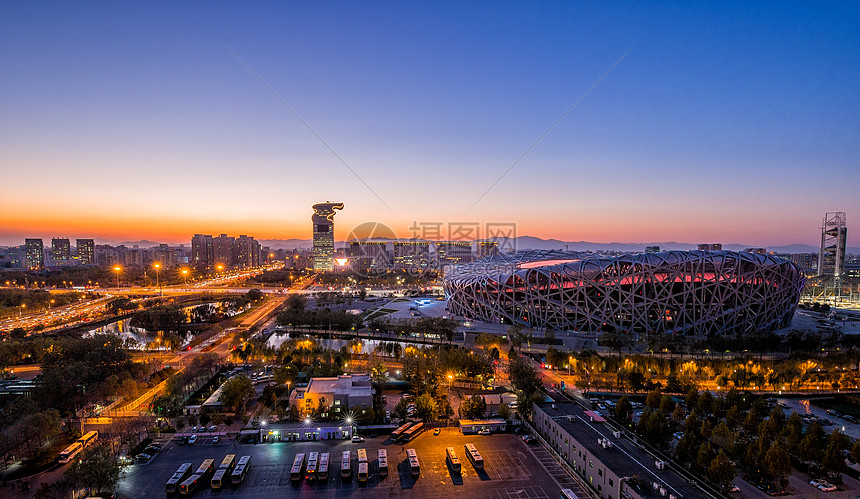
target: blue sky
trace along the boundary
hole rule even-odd
[[[817,228],[826,211],[847,211],[850,245],[860,244],[851,222],[860,215],[860,92],[860,3],[835,3],[472,2],[322,2],[50,3],[8,2],[0,6],[0,100],[0,161],[2,165],[0,243],[14,244],[27,235],[64,235],[185,241],[195,232],[243,232],[267,238],[309,237],[310,204],[329,199],[347,204],[338,217],[338,238],[359,223],[377,219],[404,233],[411,221],[514,221],[520,234],[590,241],[717,241],[756,244],[817,243]],[[229,53],[226,44],[243,57],[392,209],[387,209]],[[633,49],[473,210],[468,207],[631,45]]]

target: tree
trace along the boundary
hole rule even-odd
[[[709,466],[716,456],[716,454],[711,446],[710,442],[703,442],[698,449],[696,463],[700,469],[704,470],[708,470]]]
[[[502,403],[499,408],[497,412],[499,417],[504,420],[510,420],[512,413],[511,409],[510,408],[507,404]]]
[[[727,490],[729,485],[736,475],[736,467],[721,449],[717,456],[711,462],[707,469],[707,474],[709,479],[720,486],[723,490]]]
[[[103,491],[112,491],[120,479],[122,472],[111,451],[109,446],[100,443],[84,451],[83,457],[78,460],[73,461],[71,466],[66,473],[76,483],[83,487],[89,487],[95,490],[97,496]]]
[[[218,399],[238,414],[243,413],[245,404],[254,392],[253,384],[247,376],[239,375],[228,380],[223,386],[221,395]]]
[[[836,472],[841,472],[845,470],[845,460],[843,451],[849,448],[850,443],[848,438],[840,430],[835,430],[828,436],[827,445],[824,451],[822,462],[822,467],[825,472],[835,471]]]
[[[394,407],[394,416],[400,419],[401,421],[407,418],[408,407],[409,403],[407,399],[403,396]]]
[[[615,414],[616,418],[625,423],[628,423],[633,412],[633,408],[630,402],[628,397],[624,394],[619,400],[616,405],[615,410]]]
[[[434,420],[438,417],[439,409],[436,399],[429,393],[424,393],[418,397],[416,401],[416,411],[419,417],[425,421],[425,422]]]
[[[461,419],[482,419],[485,415],[487,409],[487,405],[483,397],[479,395],[474,395],[465,399],[461,402],[459,410]]]
[[[769,448],[764,457],[762,465],[767,474],[774,479],[782,481],[791,472],[792,468],[790,462],[790,457],[787,451],[778,443]]]
[[[530,394],[536,392],[541,386],[541,381],[537,371],[525,358],[517,356],[511,356],[508,368],[508,374],[513,386],[525,394]]]

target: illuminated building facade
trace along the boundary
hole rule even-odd
[[[82,265],[95,265],[95,247],[93,239],[76,239],[76,249],[79,263]]]
[[[70,240],[66,238],[53,238],[51,245],[51,256],[54,261],[66,261],[71,260]]]
[[[313,205],[314,214],[312,215],[313,231],[313,269],[316,271],[333,271],[334,244],[334,226],[333,219],[335,214],[335,210],[343,210],[344,203],[333,203],[327,202]]]
[[[445,276],[444,285],[450,312],[467,318],[496,323],[514,323],[534,327],[549,327],[582,332],[623,331],[642,334],[655,333],[690,335],[761,333],[787,327],[792,319],[806,278],[797,265],[776,256],[732,251],[672,251],[623,255],[613,257],[555,251],[532,251],[500,256],[456,267]]]
[[[27,238],[25,241],[25,251],[27,268],[31,270],[40,270],[44,268],[44,246],[41,238]]]

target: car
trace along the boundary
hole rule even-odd
[[[492,432],[488,429],[483,429],[479,431],[476,433],[479,435],[490,435],[491,433]]]
[[[209,427],[209,432],[215,432],[217,430],[217,426],[215,425],[213,425]]]
[[[199,427],[198,428],[198,432],[201,433],[205,433],[207,430],[206,426],[201,426]]]
[[[143,451],[143,452],[152,456],[158,452],[158,449],[151,446],[147,446]]]
[[[220,442],[220,436],[215,435],[212,441],[213,444],[216,444]]]
[[[161,450],[162,446],[159,444],[155,443],[151,443],[148,447],[154,449],[156,452]]]
[[[137,455],[135,459],[139,462],[147,462],[153,457],[149,454],[145,453],[141,453]]]
[[[436,428],[433,433],[435,435],[433,436],[437,436],[441,433],[441,429],[440,428]]]
[[[827,482],[821,482],[817,487],[820,491],[825,492],[829,492],[838,490],[836,486]]]
[[[360,443],[365,441],[366,440],[362,437],[357,435],[354,435],[352,438],[352,442],[355,443]]]
[[[188,443],[189,438],[188,436],[185,436],[181,437],[178,443],[180,445],[184,445]]]
[[[195,433],[195,435],[192,435],[188,440],[188,444],[190,445],[195,445],[198,439],[198,437]]]
[[[729,489],[728,492],[733,493],[738,493],[740,492],[740,488],[736,485],[732,484]]]
[[[189,431],[192,433],[196,433],[197,432],[197,428],[199,427],[195,426],[192,426]]]

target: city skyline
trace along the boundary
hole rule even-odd
[[[260,239],[310,239],[309,206],[324,199],[342,200],[349,208],[338,214],[337,241],[361,223],[378,220],[407,238],[412,222],[516,222],[518,234],[572,241],[715,241],[756,245],[817,244],[823,212],[848,212],[848,247],[860,246],[860,233],[849,230],[860,209],[855,159],[860,156],[858,7],[852,4],[753,6],[737,3],[706,7],[631,3],[610,6],[558,5],[538,9],[518,4],[424,5],[344,4],[283,6],[279,4],[151,7],[124,5],[13,4],[2,7],[0,41],[12,49],[2,56],[7,72],[0,81],[6,107],[0,122],[0,160],[4,165],[0,201],[0,245],[19,245],[30,236],[185,242],[195,233],[249,233]],[[231,54],[232,49],[318,134],[324,145]],[[633,49],[538,143],[534,142],[629,48]]]

